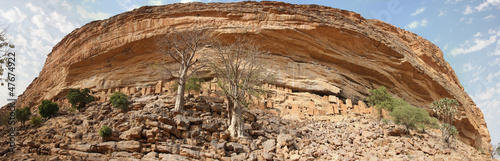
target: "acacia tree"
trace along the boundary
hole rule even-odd
[[[174,28],[172,28],[169,34],[167,34],[165,38],[158,42],[159,49],[162,53],[171,57],[175,62],[178,66],[178,71],[175,75],[171,70],[167,69],[168,73],[172,76],[178,78],[178,86],[177,95],[175,101],[175,110],[180,111],[184,109],[184,101],[185,85],[187,81],[191,76],[194,73],[200,69],[204,66],[199,63],[198,59],[195,58],[198,52],[204,45],[208,37],[208,33],[205,28],[199,28],[196,26],[192,27],[192,28],[181,31],[179,31]]]
[[[218,81],[218,85],[222,90],[228,101],[228,112],[230,120],[230,125],[228,129],[230,133],[231,137],[239,137],[243,136],[244,127],[243,125],[244,121],[242,115],[242,110],[245,99],[245,96],[258,94],[263,91],[258,87],[264,83],[270,81],[271,75],[263,66],[260,56],[263,54],[257,46],[246,40],[236,40],[236,42],[227,44],[218,43],[214,43],[215,55],[210,63],[211,68],[216,74]]]

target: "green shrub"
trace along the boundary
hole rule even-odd
[[[109,137],[112,135],[112,130],[109,126],[105,125],[103,125],[99,131],[99,136],[104,137],[102,138]]]
[[[189,93],[191,91],[199,92],[201,89],[201,84],[203,81],[201,79],[192,77],[190,78],[189,78],[187,83],[186,84],[186,89],[188,92]]]
[[[421,130],[419,131],[423,133],[426,132],[427,126],[426,128],[426,124],[422,123],[418,124],[417,123],[416,128]]]
[[[382,122],[385,124],[388,124],[389,122],[389,120],[385,118],[382,118]]]
[[[35,116],[31,118],[31,124],[36,127],[37,126],[41,124],[42,122],[42,118],[39,116]]]
[[[189,93],[191,91],[195,91],[197,92],[201,90],[201,83],[204,81],[198,78],[190,77],[186,83],[185,84],[185,90]],[[178,80],[173,83],[175,84],[172,84],[172,88],[173,87],[175,91],[177,91],[179,83]]]
[[[441,129],[443,140],[446,144],[447,142],[448,147],[454,148],[455,147],[456,139],[456,135],[457,137],[459,133],[455,126],[449,125],[451,124],[444,123],[441,125]]]
[[[0,113],[0,126],[5,125],[7,125],[10,117],[8,112],[2,112],[4,113]]]
[[[398,98],[394,98],[390,106],[394,107],[391,109],[394,109],[396,107],[402,106],[406,106],[409,105],[407,102],[402,99]],[[391,111],[393,110],[389,110]]]
[[[128,107],[128,100],[127,95],[124,94],[120,92],[115,92],[110,98],[110,100],[109,100],[113,107],[119,108],[123,110],[126,110]]]
[[[95,101],[95,98],[89,94],[90,92],[91,91],[87,88],[81,90],[79,89],[70,89],[70,91],[68,95],[66,97],[68,100],[70,104],[71,102],[72,108],[74,108],[80,110],[84,109],[88,103]]]
[[[22,125],[25,126],[25,121],[29,120],[30,116],[31,116],[31,112],[29,107],[26,106],[26,107],[20,109],[16,109],[15,112],[16,116],[16,120],[21,121]]]
[[[421,130],[422,133],[425,133],[429,126],[431,126],[429,127],[433,129],[437,129],[441,128],[439,126],[439,120],[437,118],[428,116],[426,120],[423,123],[417,124],[417,128]]]
[[[49,100],[43,100],[41,105],[39,107],[39,112],[42,117],[45,118],[51,117],[53,115],[59,110],[58,104],[53,102]]]
[[[439,129],[439,120],[438,119],[434,117],[430,117],[428,124],[432,127],[431,128],[435,129]]]
[[[376,89],[371,89],[370,92],[371,93],[368,97],[367,99],[369,103],[370,106],[375,106],[379,114],[379,118],[382,119],[383,117],[382,110],[384,109],[388,111],[392,111],[394,107],[394,99],[391,95],[386,92],[386,88],[383,86],[380,87]]]
[[[404,125],[408,133],[410,129],[415,129],[419,124],[424,124],[425,127],[425,123],[429,120],[429,117],[428,112],[423,109],[419,108],[409,105],[405,105],[403,106],[397,106],[390,114],[394,122],[398,124]]]

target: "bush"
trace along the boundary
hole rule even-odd
[[[189,93],[191,91],[200,91],[201,89],[201,83],[204,81],[198,78],[190,77],[186,83],[185,84],[185,90]],[[175,91],[177,91],[179,83],[180,82],[176,81],[172,85]]]
[[[428,112],[423,109],[419,108],[409,105],[405,105],[403,106],[399,106],[394,109],[390,114],[394,122],[398,124],[404,125],[408,133],[410,129],[414,129],[418,126],[416,125],[422,124],[425,126],[425,123],[430,119],[428,113]]]
[[[187,83],[186,84],[186,89],[188,92],[189,93],[191,91],[199,92],[201,89],[201,84],[203,81],[201,79],[192,77],[190,78],[189,78]]]
[[[104,137],[102,138],[110,137],[112,134],[112,130],[109,126],[105,125],[103,125],[99,131],[99,136]]]
[[[49,100],[43,100],[41,105],[39,107],[39,112],[42,117],[45,118],[51,117],[53,115],[59,110],[58,104],[53,102]]]
[[[29,120],[30,116],[31,116],[31,112],[29,107],[26,106],[26,107],[19,109],[17,109],[15,110],[16,120],[21,121],[22,125],[25,126],[25,121]]]
[[[0,113],[0,126],[5,125],[7,125],[9,121],[10,115],[9,117],[9,112],[2,112],[4,113]]]
[[[450,125],[446,123],[443,123],[441,127],[442,136],[445,143],[447,143],[448,147],[454,148],[455,146],[456,141],[456,137],[458,134],[458,132],[455,126]]]
[[[70,104],[71,102],[72,108],[74,108],[80,110],[84,109],[88,103],[95,101],[95,98],[89,94],[90,92],[91,91],[87,88],[86,88],[82,90],[78,89],[70,89],[70,91],[68,95],[66,97],[68,100]]]
[[[109,100],[113,107],[120,108],[120,109],[125,110],[128,108],[128,100],[127,95],[124,94],[120,92],[115,92],[110,98],[110,100]]]
[[[42,118],[39,116],[35,116],[31,118],[31,124],[36,127],[37,126],[41,124],[42,122]]]
[[[370,92],[371,93],[369,97],[367,99],[369,103],[370,106],[375,106],[379,114],[379,118],[382,119],[383,117],[382,110],[384,109],[388,111],[392,111],[394,107],[394,98],[386,92],[386,88],[383,86],[380,87],[376,89],[371,89]]]
[[[435,129],[439,129],[439,120],[437,118],[433,117],[432,116],[429,120],[428,124],[432,127],[431,128]]]
[[[421,130],[422,133],[425,133],[428,128],[428,126],[431,126],[429,127],[433,129],[437,129],[441,128],[439,126],[439,120],[437,118],[428,116],[424,123],[417,124],[417,128]]]
[[[382,122],[385,124],[388,124],[389,122],[389,120],[385,118],[382,118]]]
[[[391,109],[395,109],[393,108],[401,106],[405,106],[409,105],[407,102],[402,99],[398,98],[396,99],[392,99],[391,105],[390,106],[394,107]]]

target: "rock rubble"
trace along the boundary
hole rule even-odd
[[[301,161],[310,160],[435,160],[443,159],[448,160],[462,159],[469,160],[479,160],[488,159],[487,155],[482,155],[479,151],[460,142],[457,149],[447,149],[440,140],[440,136],[436,131],[430,130],[426,133],[413,133],[409,135],[402,133],[401,126],[376,120],[374,115],[355,114],[347,116],[338,115],[334,121],[295,120],[282,119],[258,109],[251,109],[245,116],[246,136],[239,138],[231,138],[226,130],[228,126],[223,113],[198,111],[194,107],[182,112],[171,112],[170,106],[142,108],[138,110],[124,111],[112,108],[106,103],[93,103],[83,112],[61,112],[54,118],[48,120],[39,127],[33,127],[18,130],[17,136],[18,146],[16,153],[4,155],[0,159],[5,160],[19,160],[37,158],[52,160],[172,160],[293,160]],[[109,125],[113,130],[113,135],[108,138],[100,138],[97,133],[102,125]],[[8,143],[5,137],[0,137],[1,151]],[[92,116],[99,112],[103,117]],[[2,129],[2,135],[7,131]]]

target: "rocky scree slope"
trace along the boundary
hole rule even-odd
[[[195,24],[209,28],[213,38],[228,42],[236,37],[249,37],[270,53],[266,61],[270,68],[278,73],[276,84],[297,91],[304,91],[319,94],[332,94],[355,101],[366,98],[369,90],[383,85],[394,95],[429,111],[429,103],[440,98],[449,97],[458,100],[461,105],[454,125],[458,128],[460,141],[478,148],[489,149],[490,136],[481,111],[463,89],[450,65],[444,60],[442,51],[430,42],[415,34],[378,20],[368,20],[353,12],[317,5],[297,5],[279,2],[260,2],[214,3],[198,3],[176,4],[161,6],[147,6],[117,15],[105,20],[91,22],[71,32],[55,46],[47,58],[43,68],[39,75],[19,98],[16,107],[35,107],[43,99],[60,100],[65,96],[70,88],[89,88],[94,91],[106,90],[126,86],[149,86],[162,79],[170,79],[159,71],[151,70],[150,64],[173,61],[160,53],[155,42],[173,26],[181,31]]]
[[[305,120],[290,120],[270,115],[258,109],[244,111],[246,137],[236,139],[230,137],[226,130],[228,126],[227,122],[226,107],[220,99],[204,96],[188,100],[185,112],[172,112],[174,96],[153,96],[152,95],[132,98],[133,105],[130,111],[124,111],[112,107],[107,103],[94,102],[83,112],[71,112],[65,107],[55,117],[48,120],[37,127],[22,128],[17,131],[16,142],[17,146],[15,154],[4,154],[9,143],[6,134],[8,130],[5,126],[0,128],[0,160],[79,160],[96,161],[137,160],[249,160],[290,160],[295,161],[318,160],[478,160],[489,160],[489,156],[459,141],[456,149],[446,148],[438,132],[431,130],[425,133],[413,133],[406,135],[402,126],[378,121],[374,115],[355,114],[348,116],[337,115],[323,121]],[[113,130],[112,136],[104,140],[97,134],[102,125],[109,125]]]

